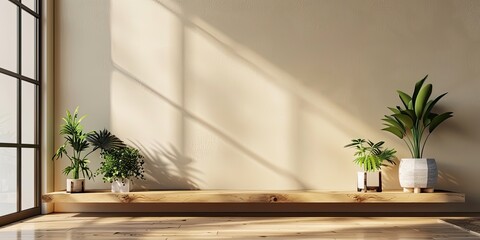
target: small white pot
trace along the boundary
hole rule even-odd
[[[357,190],[358,192],[362,191],[373,190],[379,192],[383,191],[382,190],[381,171],[371,172],[365,172],[361,171],[363,172],[357,172]]]
[[[67,179],[66,188],[66,192],[69,193],[80,193],[84,192],[85,188],[84,187],[85,179],[81,178],[83,179]]]
[[[128,179],[124,179],[123,181],[119,180],[120,181],[115,181],[111,183],[111,191],[115,193],[128,193],[130,190],[130,180]]]
[[[433,192],[438,176],[438,172],[436,163],[435,159],[423,158],[405,158],[401,160],[399,168],[399,179],[401,187],[404,188],[404,192],[412,192],[419,193],[423,191],[426,192]]]

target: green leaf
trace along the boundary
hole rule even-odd
[[[415,109],[415,113],[418,119],[422,118],[424,109],[427,102],[432,92],[432,84],[427,84],[421,88],[419,92],[416,100],[414,105]]]
[[[80,117],[80,119],[78,119],[77,123],[81,123],[83,119],[87,117],[87,115],[83,115],[85,116]]]
[[[416,116],[414,111],[410,109],[406,109],[408,110],[403,110],[402,109],[401,114],[407,115],[411,118],[413,122],[416,122],[417,117]]]
[[[429,126],[429,131],[432,132],[436,127],[447,119],[453,116],[453,112],[448,112],[441,114],[433,118]]]
[[[412,96],[412,101],[414,105],[415,105],[417,97],[417,96],[419,93],[419,92],[428,76],[428,73],[422,80],[418,81],[415,85],[414,92]]]
[[[384,124],[388,126],[392,126],[397,128],[403,132],[405,132],[405,129],[402,123],[401,123],[396,119],[393,117],[385,115],[385,118],[381,120],[389,124]]]
[[[404,136],[400,130],[396,128],[392,127],[386,127],[388,128],[384,128],[381,130],[387,131],[393,134],[402,139],[403,139]]]
[[[66,147],[64,143],[63,145],[60,146],[57,150],[52,158],[52,160],[59,159],[57,158],[61,158],[64,156],[62,155],[67,153],[65,147]]]
[[[412,118],[407,114],[402,113],[398,114],[391,115],[397,119],[404,125],[405,129],[411,129],[413,126],[413,122]]]
[[[126,146],[120,139],[104,128],[103,130],[98,131],[100,132],[95,131],[89,134],[86,138],[94,147],[94,150],[99,149],[99,148],[104,151],[107,150],[114,148],[122,148]]]
[[[429,125],[433,119],[434,118],[439,115],[434,113],[429,113],[431,114],[427,114],[429,115],[425,117],[424,116],[423,123],[425,127],[429,126]]]
[[[388,109],[389,109],[395,114],[401,113],[399,112],[401,111],[395,108],[388,107]]]
[[[361,138],[357,139],[352,139],[352,143],[348,144],[343,147],[347,147],[345,148],[349,147],[358,146],[365,142],[365,139],[360,139]]]
[[[74,170],[75,169],[71,166],[68,166],[64,168],[63,172],[65,175],[69,175],[70,172]]]
[[[409,110],[413,110],[414,109],[413,106],[413,101],[411,101],[413,100],[409,101],[407,109]]]
[[[373,146],[374,148],[378,148],[382,146],[385,142],[384,141],[380,141],[380,142],[374,144]]]
[[[399,90],[397,90],[397,94],[398,93],[401,100],[405,107],[406,108],[408,108],[409,103],[412,99],[409,95]]]
[[[424,118],[428,116],[435,105],[441,98],[447,94],[448,93],[444,93],[442,94],[437,97],[432,101],[428,101],[424,111],[423,116]]]

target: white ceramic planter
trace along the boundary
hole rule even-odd
[[[67,179],[66,188],[66,192],[69,193],[79,193],[84,192],[85,188],[84,187],[85,179],[81,178],[83,179]]]
[[[403,188],[405,192],[413,192],[417,193],[424,192],[433,192],[435,185],[437,181],[438,173],[437,167],[435,159],[423,158],[405,158],[401,160],[399,168],[399,178],[401,187]]]
[[[128,193],[130,190],[130,180],[128,179],[124,179],[122,183],[122,181],[116,181],[112,182],[111,187],[111,191],[115,193]]]
[[[381,171],[378,171],[374,172],[357,172],[357,190],[358,192],[362,191],[373,190],[379,192],[383,191],[382,190],[381,173]]]

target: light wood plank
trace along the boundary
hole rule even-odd
[[[141,216],[121,214],[51,214],[30,219],[0,228],[0,239],[34,240],[39,239],[55,240],[60,239],[115,240],[126,239],[254,239],[258,238],[291,239],[444,239],[478,239],[478,237],[466,231],[451,226],[435,218],[415,217],[394,218],[380,217],[371,217],[367,218],[359,217],[167,217]]]
[[[461,193],[446,192],[424,193],[417,194],[398,191],[383,192],[379,193],[373,192],[364,193],[352,192],[299,191],[223,191],[201,190],[199,191],[153,191],[122,193],[100,192],[93,192],[70,194],[63,192],[55,192],[46,194],[42,196],[42,200],[47,203],[53,203],[57,202],[66,203],[455,203],[461,203],[465,202],[465,194]]]

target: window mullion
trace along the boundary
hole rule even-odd
[[[22,92],[22,83],[20,78],[17,78],[17,142],[18,146],[17,147],[17,189],[17,212],[21,212],[21,202],[22,196],[21,176],[21,149],[20,144],[22,143],[21,130],[21,114]],[[20,7],[18,7],[17,14],[17,73],[21,75],[22,71],[22,24],[21,11],[22,11]]]

